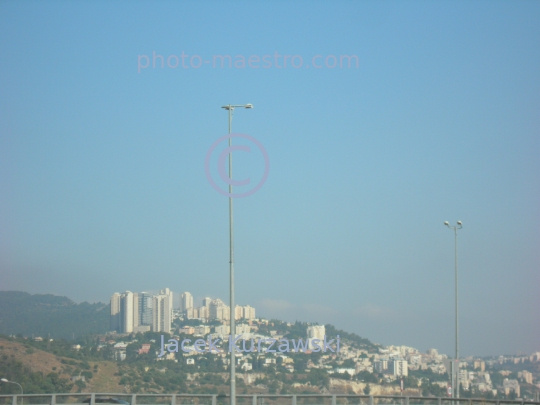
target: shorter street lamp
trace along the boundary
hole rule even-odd
[[[21,390],[21,402],[23,403],[24,399],[22,396],[23,395],[24,395],[23,389],[21,385],[19,383],[7,380],[6,378],[1,378],[0,381],[6,383],[10,383],[18,385]]]

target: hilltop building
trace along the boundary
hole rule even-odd
[[[313,325],[307,327],[307,335],[309,342],[309,348],[312,349],[315,347],[312,344],[312,339],[318,339],[322,342],[324,340],[325,332],[325,326],[323,325]]]
[[[157,331],[170,332],[172,319],[173,301],[173,293],[167,288],[160,291],[160,295],[154,296],[145,292],[139,293],[134,293],[128,290],[124,293],[114,293],[111,297],[110,330],[120,333],[125,333],[153,331]]]

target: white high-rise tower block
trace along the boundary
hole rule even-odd
[[[157,332],[161,332],[170,333],[171,329],[172,315],[171,305],[170,302],[171,296],[167,294],[161,294],[153,297],[153,303],[152,308],[153,314],[152,319],[153,317],[152,331]]]
[[[192,294],[188,292],[185,292],[181,294],[181,311],[184,312],[194,307],[193,302],[193,298]]]
[[[314,326],[309,326],[307,329],[307,334],[309,341],[309,347],[310,349],[314,348],[314,347],[311,342],[312,339],[318,339],[322,342],[324,340],[325,332],[325,326],[323,325],[312,325]]]

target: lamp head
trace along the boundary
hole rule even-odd
[[[457,221],[457,224],[461,226],[462,224],[462,222],[461,221]]]
[[[449,226],[449,222],[447,220],[446,222],[445,220],[444,225]]]
[[[6,378],[2,378],[1,380],[0,378],[0,381],[5,382],[9,382]]]
[[[254,107],[253,106],[252,104],[246,104],[245,107],[246,109],[250,109]]]

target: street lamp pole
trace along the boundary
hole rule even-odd
[[[7,380],[6,378],[1,378],[0,381],[6,383],[10,383],[18,385],[21,390],[21,402],[24,403],[23,401],[24,401],[23,395],[24,395],[23,389],[22,387],[19,383]]]
[[[234,243],[233,220],[232,175],[232,150],[229,154],[229,193],[229,226],[230,248],[230,325],[230,381],[230,405],[236,405],[235,365],[235,349],[234,340],[236,336],[235,311],[234,288]],[[232,132],[232,121],[233,113],[235,108],[244,108],[249,109],[253,108],[252,104],[248,104],[244,105],[228,105],[221,107],[228,110],[228,130],[229,136]],[[229,149],[232,145],[232,137],[229,137],[229,141],[228,143]]]
[[[455,375],[455,383],[452,388],[453,392],[455,398],[459,398],[460,393],[459,392],[460,383],[459,380],[459,352],[458,319],[458,264],[457,231],[462,228],[462,222],[458,220],[456,226],[450,226],[448,222],[449,221],[445,221],[445,225],[450,229],[454,230],[455,242],[455,357],[454,361],[455,365],[452,369],[452,380],[454,380],[454,373]]]

